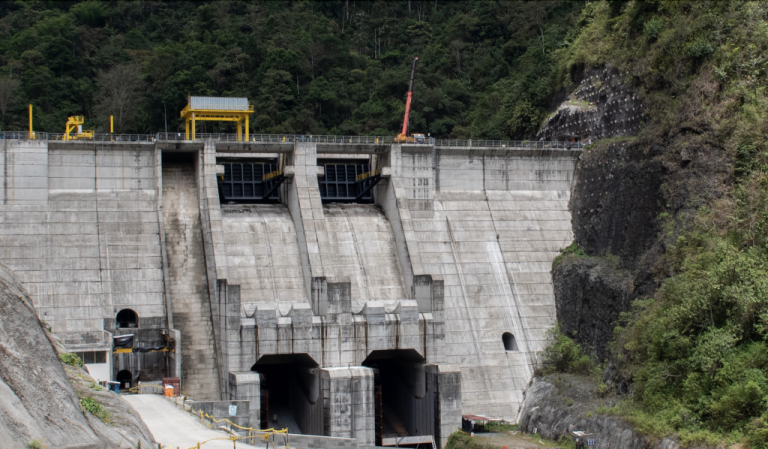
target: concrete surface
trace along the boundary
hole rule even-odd
[[[126,354],[114,357],[116,369],[127,369],[136,380],[159,380],[180,360],[184,392],[198,400],[238,399],[255,401],[257,396],[231,397],[228,374],[247,372],[266,355],[283,364],[300,354],[306,367],[326,373],[336,369],[359,370],[381,357],[415,357],[423,368],[406,370],[410,378],[400,393],[411,405],[398,412],[413,417],[405,427],[424,421],[439,426],[442,440],[459,424],[461,412],[515,419],[547,331],[556,321],[551,264],[558,250],[573,241],[568,206],[573,171],[581,151],[521,148],[436,147],[431,145],[381,145],[376,148],[383,179],[374,189],[375,204],[353,205],[323,204],[318,187],[318,154],[366,155],[367,149],[303,142],[284,146],[286,182],[280,187],[280,205],[220,205],[216,177],[217,157],[247,152],[252,156],[273,157],[275,149],[234,142],[163,142],[129,145],[89,142],[8,141],[3,141],[3,184],[0,211],[0,259],[14,269],[31,294],[39,315],[70,345],[109,347],[109,333],[137,333],[138,345],[158,345],[171,322],[181,337],[173,360],[152,354]],[[363,447],[371,444],[370,412],[373,386],[345,377],[335,395],[358,408],[323,416],[323,435],[358,438]],[[129,307],[140,315],[138,329],[115,329],[115,312]],[[427,372],[440,386],[429,396],[436,407],[414,400],[423,397]],[[515,335],[516,350],[505,350],[501,337],[506,331]],[[189,153],[186,164],[174,165],[179,151]]]
[[[194,447],[199,442],[228,436],[225,432],[212,430],[206,427],[197,419],[189,413],[182,410],[167,399],[159,395],[145,394],[147,395],[128,395],[124,397],[140,415],[149,428],[156,441],[161,444],[174,448],[179,447],[184,449]],[[207,442],[202,448],[209,449],[232,449],[233,445],[232,440],[222,440]],[[246,449],[255,447],[238,441],[236,447]]]

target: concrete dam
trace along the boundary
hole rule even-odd
[[[31,294],[39,316],[72,352],[79,353],[95,377],[121,382],[126,387],[177,375],[186,394],[200,401],[236,400],[247,406],[249,422],[255,427],[288,427],[291,433],[355,438],[362,447],[392,445],[393,438],[431,436],[441,448],[449,435],[461,425],[461,414],[480,414],[515,421],[547,332],[556,322],[551,268],[554,257],[573,240],[568,203],[574,169],[582,149],[546,143],[488,146],[475,142],[437,141],[425,144],[345,143],[298,138],[238,142],[221,139],[175,140],[159,137],[136,142],[3,139],[0,261],[12,269]],[[112,337],[133,335],[133,350],[115,351]]]

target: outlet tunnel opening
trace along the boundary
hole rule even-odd
[[[220,158],[217,161],[217,181],[219,193],[220,204],[254,204],[279,203],[279,187],[286,180],[280,164],[278,158],[250,159],[244,160],[240,159]]]
[[[435,400],[434,382],[430,382],[424,368],[425,360],[416,350],[389,350],[373,351],[362,364],[374,369],[375,436],[376,446],[401,446],[415,447],[419,445],[431,444],[434,433],[435,417]]]
[[[289,433],[312,435],[323,435],[323,404],[318,364],[307,354],[284,354],[280,355],[266,355],[260,358],[258,362],[252,366],[251,371],[259,372],[261,381],[260,398],[260,429],[272,428],[280,429],[288,427]]]

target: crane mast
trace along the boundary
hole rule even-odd
[[[402,130],[401,135],[406,136],[408,135],[408,125],[411,103],[413,92],[413,86],[415,75],[416,65],[419,57],[414,57],[412,65],[412,69],[410,78],[409,89],[407,95],[406,105],[404,118]]]
[[[404,117],[402,131],[395,139],[395,142],[406,143],[425,143],[425,138],[423,134],[415,134],[411,136],[408,136],[409,126],[409,118],[413,92],[413,87],[415,76],[416,65],[419,57],[414,57],[413,61],[408,93],[407,92],[407,97]]]

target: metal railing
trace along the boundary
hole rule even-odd
[[[97,133],[91,138],[79,138],[71,134],[68,139],[65,138],[66,134],[62,133],[48,133],[48,140],[86,141],[107,142],[156,142],[156,134],[124,134],[102,133]]]
[[[30,138],[30,133],[27,131],[0,131],[0,139],[7,139],[28,140],[48,140],[48,133],[44,132],[33,132],[31,139]]]
[[[521,148],[544,149],[582,149],[591,142],[540,141],[530,140],[517,141],[513,140],[477,140],[443,139],[427,138],[425,144],[446,148],[454,147],[477,148]],[[248,142],[257,143],[291,143],[302,142],[348,144],[361,144],[370,145],[395,143],[395,136],[346,136],[322,135],[268,134],[253,134],[249,136]],[[117,134],[103,133],[95,134],[93,138],[84,139],[71,139],[75,141],[123,142],[186,141],[186,134],[182,133],[132,134]],[[238,135],[230,133],[196,133],[195,141],[210,140],[230,142],[238,142]],[[0,131],[0,139],[17,139],[26,140],[30,139],[29,132],[23,131]],[[35,132],[33,139],[38,140],[64,140],[65,133],[55,133]]]
[[[579,149],[583,148],[589,143],[581,142],[549,141],[512,141],[490,140],[474,140],[436,139],[433,144],[438,147],[466,147],[499,148],[535,148],[546,149],[550,148],[563,149]]]

